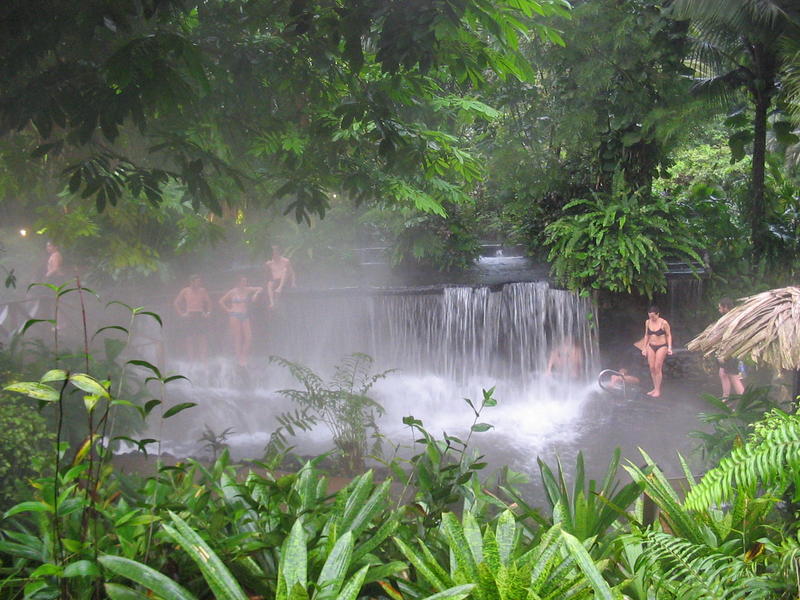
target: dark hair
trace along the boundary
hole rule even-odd
[[[718,305],[727,310],[729,310],[733,308],[735,303],[734,302],[732,298],[726,296],[719,299]]]
[[[653,313],[661,315],[660,314],[660,310],[658,306],[656,305],[651,305],[648,309],[648,313]]]

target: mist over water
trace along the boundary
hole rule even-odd
[[[207,368],[182,362],[174,362],[169,370],[185,374],[192,382],[170,387],[171,397],[196,402],[200,405],[158,425],[152,433],[164,441],[162,449],[177,455],[201,453],[199,440],[206,425],[217,434],[230,427],[233,431],[227,440],[236,458],[258,458],[278,423],[276,417],[294,406],[276,390],[300,387],[285,368],[268,362],[270,354],[306,365],[327,380],[333,365],[352,352],[363,352],[375,358],[374,372],[394,369],[373,387],[371,396],[386,409],[379,426],[390,443],[410,443],[408,428],[401,423],[404,416],[413,415],[433,434],[468,435],[474,415],[463,399],[470,398],[479,406],[483,389],[493,388],[499,406],[487,409],[479,420],[493,424],[495,429],[474,438],[484,452],[505,455],[510,451],[536,452],[554,442],[574,439],[585,402],[593,386],[587,383],[596,372],[597,342],[590,318],[591,302],[565,291],[551,289],[546,282],[508,284],[498,288],[468,287],[423,288],[366,293],[356,289],[290,293],[281,299],[278,308],[261,324],[254,325],[254,348],[249,369],[245,374],[226,357],[212,358]],[[566,342],[579,347],[583,360],[578,373],[544,375],[551,350]],[[333,442],[322,424],[312,432],[303,432],[291,441],[301,453],[312,454],[329,450]]]

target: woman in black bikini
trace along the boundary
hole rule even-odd
[[[248,281],[246,277],[240,277],[237,286],[227,292],[219,301],[220,306],[228,313],[230,329],[234,344],[234,350],[238,366],[247,366],[252,338],[252,334],[249,317],[248,306],[262,291],[261,287],[248,286]]]
[[[647,359],[653,384],[653,388],[647,395],[655,398],[660,397],[663,376],[662,369],[666,356],[672,354],[672,338],[670,325],[665,319],[661,318],[659,308],[655,305],[648,308],[648,318],[645,323],[644,347],[642,353]]]

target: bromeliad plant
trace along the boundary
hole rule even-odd
[[[545,519],[538,510],[529,506],[517,491],[512,488],[504,488],[504,492],[522,509],[523,523],[545,526],[556,525],[583,542],[590,540],[590,550],[600,549],[599,555],[603,555],[608,546],[611,533],[619,533],[613,529],[619,520],[625,524],[632,519],[628,512],[632,504],[640,497],[643,487],[640,482],[633,482],[620,487],[618,476],[621,454],[617,447],[610,462],[603,480],[599,488],[595,480],[586,478],[583,454],[578,452],[572,486],[568,485],[560,460],[557,460],[557,475],[543,460],[537,459],[551,516]]]
[[[413,545],[397,537],[393,539],[414,569],[412,576],[397,581],[403,598],[445,597],[458,591],[480,600],[496,598],[600,598],[608,600],[620,598],[620,594],[611,589],[601,573],[606,564],[594,562],[582,543],[557,525],[541,532],[537,539],[528,538],[524,529],[518,526],[512,512],[507,510],[499,516],[494,527],[487,523],[483,528],[473,514],[466,512],[461,523],[453,513],[443,513],[440,529]]]

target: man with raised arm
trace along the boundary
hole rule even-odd
[[[282,255],[282,248],[277,245],[272,245],[272,258],[265,263],[268,272],[273,294],[276,300],[287,283],[292,287],[296,286],[295,275],[290,259]]]

